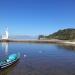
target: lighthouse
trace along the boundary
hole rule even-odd
[[[6,30],[4,34],[2,34],[2,40],[8,40],[8,28],[6,28]]]

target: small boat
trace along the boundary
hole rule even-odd
[[[16,53],[18,54],[13,54],[9,55],[6,59],[0,62],[0,70],[8,67],[17,62],[20,58],[20,53]]]

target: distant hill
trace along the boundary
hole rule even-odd
[[[42,36],[42,38],[53,39],[68,40],[74,40],[75,38],[75,29],[71,28],[66,29],[60,30],[54,33],[47,36]],[[41,37],[40,36],[40,38],[41,38]]]

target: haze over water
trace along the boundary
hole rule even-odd
[[[6,43],[0,43],[0,59],[2,59],[8,55],[11,55],[9,54],[20,52],[21,54],[20,60],[16,63],[8,68],[2,71],[0,71],[0,75],[75,75],[75,50],[74,52],[75,48],[73,47],[55,44],[46,44],[38,43],[40,44],[34,43],[8,43],[10,44]]]

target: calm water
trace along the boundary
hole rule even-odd
[[[25,43],[8,43],[10,44],[4,43],[0,43],[0,59],[1,59],[7,56],[7,55],[11,55],[10,54],[19,52],[21,53],[21,57],[19,61],[10,67],[4,70],[0,71],[0,75],[75,75],[75,48],[72,46],[68,46],[53,44],[41,44]]]

